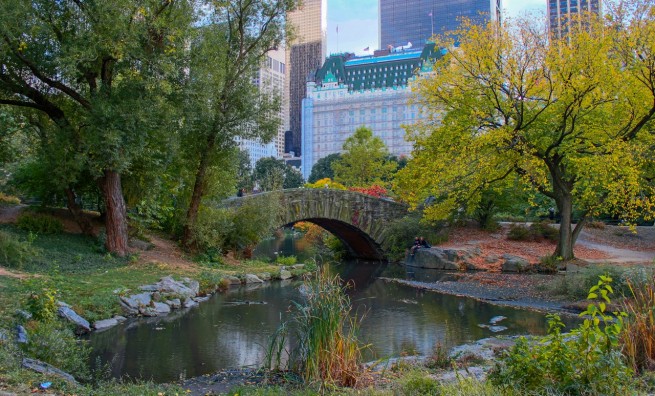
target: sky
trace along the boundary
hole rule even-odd
[[[328,43],[327,50],[328,54],[340,52],[353,52],[359,55],[365,54],[364,48],[368,47],[372,50],[377,49],[378,45],[378,0],[328,0]],[[517,16],[524,12],[539,11],[545,13],[547,0],[503,0],[504,16]],[[339,33],[335,30],[338,25]]]

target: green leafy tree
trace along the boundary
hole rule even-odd
[[[276,159],[272,157],[269,157],[258,160],[253,173],[254,182],[258,184],[262,191],[272,191],[282,189],[296,188],[303,186],[303,179],[301,174],[282,160]]]
[[[238,136],[267,142],[276,134],[279,124],[280,97],[274,93],[261,91],[252,82],[252,78],[262,65],[267,53],[281,45],[285,35],[285,14],[297,7],[297,0],[231,0],[223,2],[208,2],[204,8],[206,25],[199,29],[199,35],[191,44],[190,72],[183,104],[185,108],[185,118],[183,128],[183,139],[189,164],[194,173],[191,196],[184,226],[183,245],[189,247],[195,222],[208,186],[207,171],[213,164],[219,162],[224,151],[235,145],[234,138]]]
[[[626,16],[626,6],[610,10],[611,16],[605,19],[586,14],[584,23],[571,25],[569,35],[562,39],[549,39],[547,29],[531,19],[512,20],[483,26],[466,23],[455,33],[460,45],[437,62],[434,74],[417,82],[418,100],[429,112],[427,119],[407,129],[415,145],[413,159],[397,178],[397,185],[404,199],[416,206],[428,196],[435,196],[436,202],[424,211],[429,219],[443,219],[461,208],[474,209],[488,187],[515,174],[532,189],[554,200],[561,216],[560,235],[554,255],[568,260],[574,257],[573,246],[588,217],[605,211],[626,219],[652,215],[655,210],[652,184],[648,184],[647,168],[653,164],[655,100],[655,16],[653,3],[632,1],[639,11]],[[451,49],[455,39],[444,38],[440,45]],[[581,215],[574,227],[572,220],[574,208]]]
[[[387,160],[388,151],[384,143],[381,138],[374,136],[372,130],[366,127],[359,127],[351,137],[347,138],[343,146],[344,151],[341,155],[341,158],[332,164],[332,168],[334,172],[334,180],[350,187],[368,187],[374,184],[384,184],[384,181],[389,179],[391,175],[395,170],[397,166],[396,162]]]
[[[341,156],[339,153],[334,153],[320,159],[316,162],[312,168],[308,181],[308,183],[315,183],[319,180],[327,178],[332,179],[334,178],[334,172],[332,168],[332,164],[337,161],[340,160]]]
[[[188,42],[188,30],[192,25],[193,8],[191,1],[121,0],[106,2],[7,0],[0,4],[0,105],[9,105],[45,115],[49,122],[40,120],[41,131],[47,130],[48,139],[61,147],[50,146],[62,162],[57,171],[66,176],[60,187],[70,203],[76,202],[72,186],[87,172],[102,192],[106,212],[106,248],[121,256],[127,252],[127,232],[126,207],[122,190],[121,175],[128,171],[133,159],[144,154],[143,148],[153,134],[160,132],[159,123],[166,114],[165,100],[181,70],[178,55],[183,54]],[[75,215],[77,208],[69,206]]]

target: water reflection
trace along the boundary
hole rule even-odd
[[[217,295],[196,308],[161,318],[140,319],[92,336],[91,343],[96,355],[104,362],[112,362],[112,374],[117,377],[125,375],[162,382],[202,375],[226,368],[261,365],[269,339],[281,322],[286,319],[291,301],[303,299],[298,290],[299,283],[287,281],[234,289],[226,294]],[[366,360],[396,356],[405,353],[429,354],[437,342],[449,347],[491,336],[491,331],[478,325],[488,323],[492,317],[500,315],[507,317],[501,324],[508,329],[500,334],[543,334],[546,327],[545,315],[529,311],[495,306],[470,299],[440,294],[386,282],[376,279],[379,275],[405,277],[404,268],[377,263],[350,262],[335,266],[331,270],[354,283],[356,288],[349,291],[355,312],[366,315],[361,327],[361,338],[371,346],[365,353]],[[421,276],[450,276],[435,270],[433,274],[421,274]]]

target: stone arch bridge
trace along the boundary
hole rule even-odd
[[[261,200],[280,199],[281,209],[278,219],[279,227],[289,226],[301,221],[315,223],[340,239],[355,258],[382,260],[386,256],[382,247],[385,240],[389,222],[406,216],[408,207],[403,204],[384,199],[377,198],[356,192],[331,189],[313,189],[299,188],[272,192],[262,193],[241,198],[234,198],[225,202],[227,206],[239,205],[247,200]]]

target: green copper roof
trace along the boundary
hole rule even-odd
[[[388,53],[381,56],[352,57],[348,59],[348,54],[338,54],[330,56],[316,74],[316,83],[320,84],[332,82],[338,82],[347,86],[350,91],[354,91],[375,88],[389,88],[407,85],[407,81],[419,71],[430,71],[435,59],[441,56],[441,52],[435,52],[435,43],[429,43],[421,50],[407,50],[402,52]]]

